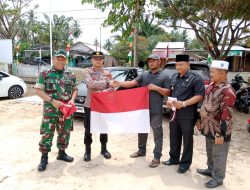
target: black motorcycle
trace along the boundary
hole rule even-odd
[[[231,85],[234,89],[236,93],[236,100],[235,105],[238,111],[242,111],[246,114],[250,113],[249,112],[249,101],[250,97],[249,95],[250,91],[250,87],[242,87],[243,84],[249,84],[248,82],[244,81],[244,79],[238,73],[231,82]]]

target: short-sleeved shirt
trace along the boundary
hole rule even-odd
[[[177,73],[173,74],[170,84],[167,88],[171,90],[171,96],[176,98],[180,101],[184,101],[189,99],[196,95],[200,95],[203,96],[205,91],[205,89],[203,81],[201,77],[197,74],[190,71],[188,71],[181,77],[179,73]],[[197,104],[194,104],[177,110],[176,113],[176,118],[183,119],[195,119],[195,118],[197,111]]]
[[[69,101],[72,97],[73,91],[75,87],[76,89],[76,78],[74,74],[67,70],[57,70],[53,67],[52,67],[47,70],[42,71],[39,75],[39,76],[35,85],[35,88],[43,89],[45,93],[52,98],[60,101],[65,102]],[[52,116],[56,117],[60,113],[52,104],[48,102],[44,102],[44,115],[48,116]]]
[[[137,81],[138,85],[142,87],[151,84],[153,84],[162,88],[167,88],[169,85],[170,80],[168,76],[162,71],[157,72],[153,74],[151,71],[147,72],[148,71],[144,72],[135,79]],[[150,109],[150,114],[163,114],[162,108],[163,104],[163,98],[165,97],[156,91],[150,91],[149,97],[150,105],[149,103]]]
[[[106,90],[106,91],[110,90],[108,83],[112,78],[112,76],[110,72],[106,70],[102,69],[101,70],[97,70],[93,67],[89,68],[84,69],[83,74],[84,79],[86,83],[88,91],[87,92],[87,96],[85,100],[84,107],[86,107],[90,108],[91,102],[91,93],[97,91],[102,91]]]

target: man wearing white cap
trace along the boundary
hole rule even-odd
[[[196,125],[201,131],[206,138],[207,163],[208,167],[207,169],[197,169],[197,172],[203,175],[209,176],[213,178],[213,179],[204,184],[208,188],[214,188],[223,184],[223,179],[225,178],[226,164],[230,141],[231,140],[233,107],[236,99],[235,93],[231,86],[227,81],[227,75],[229,63],[225,61],[217,60],[213,61],[211,66],[210,73],[212,83],[208,87],[206,90],[203,104],[200,111],[201,117],[201,122]]]

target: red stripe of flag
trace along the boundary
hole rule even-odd
[[[149,109],[149,91],[147,87],[140,87],[142,88],[138,88],[123,90],[108,92],[93,92],[91,96],[91,111],[94,111],[102,113],[112,113],[125,112],[138,110],[145,109]]]

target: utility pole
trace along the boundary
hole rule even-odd
[[[100,51],[102,51],[102,27],[100,25]]]
[[[50,1],[50,16],[49,14],[50,22],[50,53],[51,67],[53,64],[53,57],[52,59],[53,55],[53,51],[52,47],[53,49],[52,44],[52,17],[51,4],[51,0]]]

